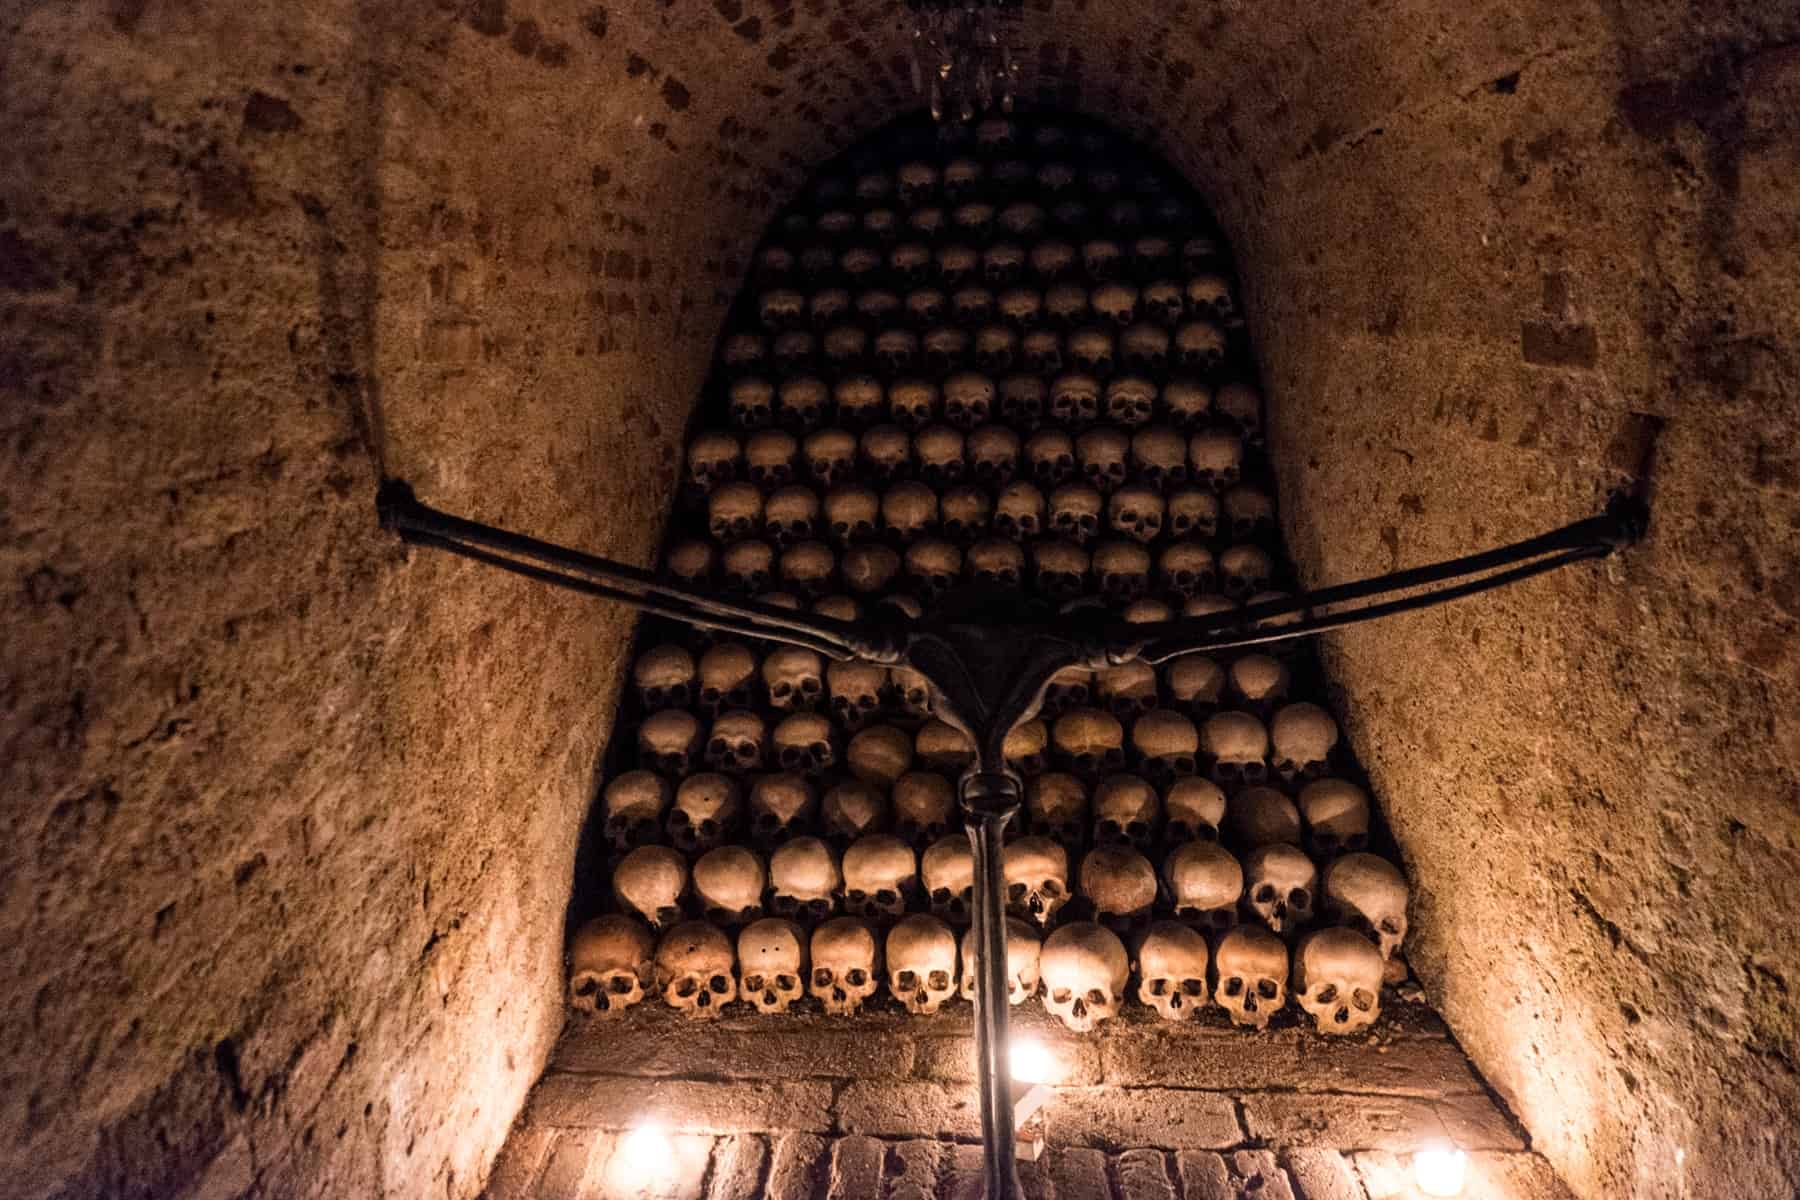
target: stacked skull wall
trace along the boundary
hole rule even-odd
[[[917,616],[964,582],[1061,604],[1092,597],[1139,622],[1221,612],[1275,596],[1285,573],[1253,367],[1222,243],[1182,183],[1104,131],[1060,120],[994,120],[952,134],[898,127],[830,173],[774,227],[718,352],[716,394],[688,448],[685,501],[672,526],[664,570],[687,585],[852,619],[886,604]],[[771,1013],[816,1000],[828,1013],[853,1013],[882,992],[917,1013],[969,996],[971,852],[956,813],[956,778],[973,753],[960,733],[931,717],[921,676],[647,622],[593,831],[612,912],[581,925],[572,942],[571,1001],[578,1009],[614,1015],[651,994],[694,1017],[740,1002]],[[1377,1019],[1384,973],[1406,933],[1407,884],[1395,865],[1371,851],[1371,804],[1322,699],[1316,664],[1279,644],[1276,650],[1059,674],[1038,718],[1012,736],[1006,754],[1027,781],[1026,810],[1007,847],[1010,1000],[1037,998],[1073,1029],[1088,1030],[1134,998],[1174,1021],[1216,1004],[1238,1024],[1262,1027],[1293,998],[1326,1033],[1359,1031]]]

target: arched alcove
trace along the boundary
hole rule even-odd
[[[401,552],[374,528],[369,501],[382,473],[411,479],[435,503],[648,564],[676,487],[679,444],[761,229],[815,167],[907,107],[904,14],[881,6],[481,3],[379,9],[338,0],[301,9],[260,4],[34,6],[5,16],[0,121],[21,164],[0,186],[0,326],[5,332],[8,637],[5,652],[5,1005],[24,1031],[0,1058],[1,1168],[27,1195],[476,1190],[563,1023],[557,941],[597,757],[627,665],[628,618]],[[1028,99],[1097,113],[1201,183],[1237,258],[1267,394],[1286,539],[1305,585],[1354,577],[1548,527],[1587,510],[1654,447],[1655,534],[1618,566],[1324,642],[1350,734],[1407,856],[1415,891],[1413,967],[1467,1050],[1577,1195],[1790,1190],[1795,940],[1769,913],[1794,907],[1794,301],[1783,270],[1795,244],[1792,14],[1731,4],[1703,16],[1585,4],[1352,9],[1130,4],[1034,7],[1018,33]]]

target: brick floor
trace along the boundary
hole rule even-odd
[[[879,1013],[847,1021],[802,1015],[692,1023],[647,1006],[616,1022],[572,1021],[492,1173],[486,1200],[681,1200],[887,1198],[894,1200],[980,1200],[978,1115],[967,1008],[924,1019]],[[1211,1022],[1176,1028],[1129,1018],[1078,1039],[1026,1009],[1015,1019],[1015,1035],[1040,1038],[1062,1073],[1041,1121],[1047,1152],[1020,1170],[1029,1196],[1077,1200],[1419,1200],[1410,1183],[1410,1149],[1446,1135],[1470,1151],[1470,1200],[1567,1200],[1568,1193],[1491,1096],[1436,1019],[1423,1009],[1398,1013],[1379,1036],[1347,1041],[1324,1039],[1290,1026],[1252,1034]],[[650,1117],[656,1117],[672,1135],[651,1182],[633,1174],[619,1134]]]

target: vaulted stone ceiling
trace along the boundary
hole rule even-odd
[[[4,854],[2,1002],[30,1026],[0,1057],[1,1168],[38,1195],[239,1179],[376,1181],[397,1194],[471,1193],[556,1033],[565,884],[630,626],[622,616],[401,554],[372,525],[378,475],[409,477],[430,501],[641,561],[652,551],[717,325],[767,217],[829,155],[907,106],[902,5],[442,3],[408,5],[112,2],[16,9],[0,20],[0,123],[17,165],[0,183],[0,318],[7,333],[4,563],[15,587],[3,667],[5,789],[16,832]],[[1167,155],[1214,204],[1236,252],[1267,383],[1288,547],[1315,584],[1519,537],[1588,511],[1654,452],[1654,537],[1622,563],[1327,640],[1329,671],[1356,700],[1350,733],[1383,795],[1418,888],[1415,965],[1458,1035],[1580,1195],[1792,1191],[1800,941],[1774,914],[1799,904],[1795,626],[1800,617],[1800,367],[1795,358],[1800,15],[1776,4],[1032,4],[1025,18],[1026,91],[1111,120]]]

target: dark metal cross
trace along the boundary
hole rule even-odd
[[[974,854],[976,1044],[980,1079],[986,1194],[989,1200],[1012,1200],[1023,1195],[1015,1167],[1015,1135],[1007,1043],[1008,1014],[1003,834],[1021,805],[1022,779],[1006,762],[1003,747],[1009,733],[1036,715],[1051,677],[1069,666],[1101,668],[1139,661],[1153,665],[1180,656],[1284,641],[1452,600],[1526,579],[1575,562],[1604,557],[1644,536],[1649,512],[1640,497],[1619,493],[1602,513],[1537,537],[1469,556],[1207,616],[1149,624],[1130,624],[1088,601],[1058,611],[1010,592],[971,588],[952,593],[923,619],[909,619],[895,609],[875,620],[850,622],[765,604],[693,593],[633,567],[428,508],[404,482],[389,481],[377,496],[381,523],[410,543],[442,549],[525,577],[705,628],[804,647],[832,660],[910,666],[928,681],[932,714],[967,734],[977,751],[959,781],[959,796]]]

